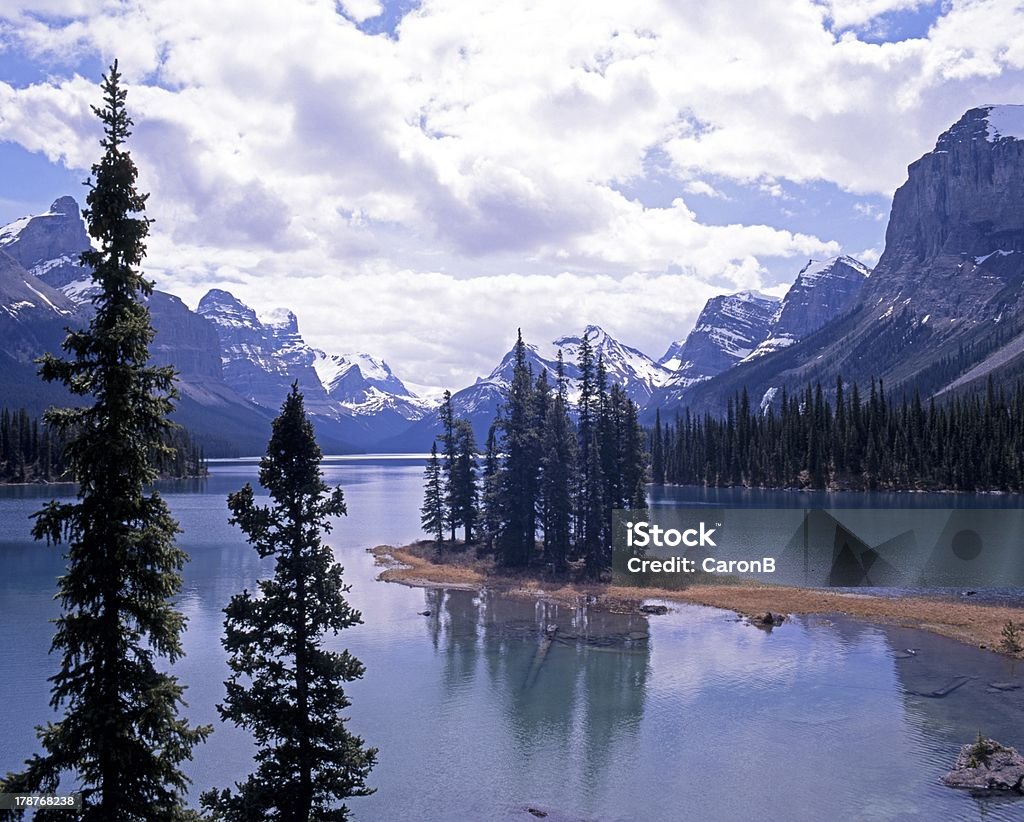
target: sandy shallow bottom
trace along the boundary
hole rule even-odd
[[[383,569],[378,578],[416,587],[442,587],[475,590],[486,588],[514,596],[519,595],[569,604],[585,600],[598,607],[623,612],[636,611],[643,602],[653,600],[698,604],[730,610],[747,617],[758,618],[769,612],[782,615],[841,614],[874,622],[919,628],[981,648],[999,650],[1002,628],[1010,621],[1024,624],[1024,609],[917,596],[885,597],[835,591],[749,583],[727,584],[698,584],[679,590],[652,588],[641,589],[602,584],[550,582],[533,575],[500,573],[489,560],[477,560],[468,554],[450,553],[442,561],[436,561],[433,546],[426,541],[399,547],[383,545],[370,549]]]

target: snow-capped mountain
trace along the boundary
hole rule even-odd
[[[77,302],[76,294],[89,278],[89,271],[79,265],[79,255],[90,247],[90,242],[78,204],[72,196],[62,196],[52,203],[48,211],[42,214],[23,217],[0,228],[0,249],[10,255],[30,273],[52,286],[61,289]]]
[[[54,350],[63,336],[63,330],[74,314],[75,306],[60,292],[28,272],[8,254],[0,250],[0,351],[4,356],[34,371],[33,359],[45,350]],[[5,367],[0,359],[0,371]]]
[[[891,396],[941,397],[949,392],[982,391],[989,376],[1003,385],[1024,375],[1024,182],[1024,105],[988,105],[970,109],[937,139],[934,149],[909,165],[907,178],[893,197],[883,253],[847,313],[797,342],[744,363],[712,380],[693,387],[684,402],[695,411],[720,413],[730,396],[744,386],[753,400],[776,397],[814,381],[831,387],[838,376],[864,385],[872,379],[882,379]]]
[[[317,352],[306,344],[299,333],[297,318],[290,311],[279,309],[268,316],[266,322],[260,319],[256,311],[228,292],[220,289],[211,289],[201,299],[197,308],[197,313],[215,326],[218,335],[224,379],[233,389],[256,404],[269,409],[279,408],[296,380],[305,397],[309,412],[328,416],[344,416],[337,404],[331,403],[313,365],[317,358]]]
[[[596,325],[587,325],[584,334],[593,350],[595,361],[601,357],[610,383],[619,384],[625,391],[626,395],[641,407],[647,404],[656,389],[663,385],[671,377],[671,370],[656,362],[638,349],[623,344]],[[578,352],[581,336],[563,336],[552,343],[555,356],[560,349],[565,363],[572,363],[572,372],[567,372],[572,379],[571,384],[575,391],[574,378],[579,375],[575,365],[578,359]]]
[[[623,344],[596,325],[588,325],[583,333],[591,346],[595,363],[600,358],[604,365],[609,382],[621,385],[632,400],[642,407],[648,402],[654,391],[670,377],[669,371],[638,350]],[[579,394],[577,361],[582,337],[578,335],[565,335],[544,346],[526,343],[527,362],[536,377],[543,371],[547,372],[549,381],[553,384],[556,380],[558,351],[562,353],[564,373],[567,379],[567,391],[570,404],[575,405]],[[485,378],[478,380],[475,385],[455,394],[453,398],[460,398],[467,392],[473,396],[481,397],[489,393],[499,394],[505,391],[511,383],[514,366],[514,350],[509,350],[492,372]],[[494,403],[475,400],[470,411],[483,406],[491,407]]]
[[[225,381],[238,392],[260,406],[274,410],[280,407],[293,382],[297,381],[304,394],[308,411],[322,422],[329,420],[337,424],[335,432],[356,447],[371,447],[381,438],[394,435],[425,415],[436,404],[415,396],[394,374],[386,363],[365,353],[333,355],[309,346],[302,337],[295,314],[288,309],[275,309],[259,316],[256,311],[227,291],[213,288],[199,301],[198,313],[216,326]]]
[[[753,359],[794,344],[838,316],[850,310],[856,302],[866,279],[870,274],[870,269],[852,257],[844,255],[821,261],[810,260],[801,271],[772,316],[768,335],[747,358]]]
[[[623,344],[596,325],[588,325],[583,333],[593,350],[595,364],[600,356],[610,382],[622,386],[629,397],[642,407],[648,402],[654,393],[670,377],[670,372],[636,349]],[[455,416],[471,421],[478,442],[482,444],[512,381],[515,358],[514,349],[510,349],[488,376],[453,394],[452,401]],[[567,335],[543,346],[526,342],[526,360],[536,379],[545,370],[551,385],[556,381],[558,353],[561,349],[570,406],[575,406],[579,397],[578,350],[582,340],[581,335]],[[387,445],[398,449],[427,450],[438,431],[439,418],[435,409],[406,432],[391,440]]]
[[[329,396],[356,414],[366,416],[391,411],[408,420],[418,420],[436,406],[436,402],[419,397],[408,389],[385,362],[364,353],[333,355],[318,350],[313,365]]]
[[[751,291],[744,291],[734,294],[717,296],[708,300],[700,314],[693,329],[684,340],[673,343],[658,363],[672,373],[665,384],[676,389],[682,389],[723,372],[751,354],[769,333],[773,317],[779,306],[778,298]]]

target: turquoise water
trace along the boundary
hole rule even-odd
[[[593,612],[463,591],[422,590],[378,582],[369,547],[417,538],[421,461],[371,458],[328,460],[328,480],[344,485],[350,512],[330,538],[366,622],[340,638],[368,666],[365,679],[352,685],[351,727],[381,749],[372,781],[378,793],[349,803],[361,820],[533,820],[526,807],[543,809],[551,820],[1024,820],[1024,802],[974,797],[945,788],[937,781],[961,746],[981,731],[1024,749],[1024,692],[992,689],[990,682],[1024,682],[1022,664],[920,632],[824,616],[796,619],[769,633],[749,626],[724,611],[681,605],[665,616],[647,618]],[[226,494],[256,477],[252,462],[215,463],[209,480],[165,484],[164,491],[185,532],[180,542],[191,554],[180,604],[190,620],[185,638],[186,658],[174,668],[186,685],[192,719],[218,726],[189,767],[195,792],[243,778],[251,766],[252,747],[245,733],[219,722],[215,710],[227,672],[219,642],[223,607],[230,596],[270,570],[227,523]],[[59,552],[27,538],[28,515],[59,488],[0,488],[0,659],[0,773],[15,767],[37,748],[32,726],[51,717],[46,678],[56,667],[48,653]],[[671,489],[676,496],[728,505],[753,504],[748,493]],[[920,697],[963,678],[967,680],[944,698]],[[559,628],[545,653],[545,628]]]

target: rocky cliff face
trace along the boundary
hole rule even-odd
[[[198,378],[219,381],[223,378],[217,331],[211,323],[190,309],[176,296],[156,290],[147,301],[156,333],[150,348],[155,364],[173,366],[183,380]]]
[[[10,255],[0,250],[0,353],[12,360],[29,365],[33,359],[45,351],[56,351],[64,334],[63,327],[72,321],[77,308],[63,294],[31,274]]]
[[[46,213],[22,218],[0,228],[0,248],[12,257],[26,269],[49,285],[59,288],[89,277],[89,273],[78,264],[80,254],[91,246],[78,204],[73,197],[63,196],[56,200]]]
[[[972,109],[938,139],[934,150],[908,166],[908,180],[895,192],[884,252],[864,295],[867,302],[897,309],[901,302],[920,315],[930,314],[933,324],[942,325],[942,319],[979,319],[991,311],[990,301],[1001,288],[1015,280],[1024,263],[1024,135],[1024,106],[989,106]]]
[[[708,383],[696,386],[686,400],[697,410],[721,411],[729,395],[745,385],[753,397],[776,396],[782,387],[798,388],[809,380],[832,386],[837,376],[862,383],[882,377],[891,390],[938,396],[950,390],[971,390],[991,375],[1008,379],[1024,375],[1024,106],[986,106],[972,109],[938,138],[935,148],[908,167],[908,180],[896,191],[887,230],[885,251],[856,299],[857,308],[796,344],[751,361]]]
[[[240,394],[258,405],[271,409],[279,408],[296,380],[304,393],[309,411],[330,414],[334,411],[313,366],[317,353],[302,340],[294,313],[279,310],[265,322],[261,321],[254,310],[224,290],[212,289],[200,301],[196,312],[212,324],[219,341],[218,345],[225,382]]]
[[[673,372],[666,385],[674,389],[684,389],[688,386],[721,373],[751,354],[768,335],[773,317],[780,303],[777,298],[755,292],[747,291],[729,295],[721,295],[708,300],[700,314],[693,329],[684,340],[672,344],[658,363]]]
[[[748,357],[755,358],[789,346],[809,335],[840,315],[852,309],[870,272],[866,266],[849,256],[840,256],[823,261],[810,260],[800,272],[793,284],[771,317],[769,333]]]

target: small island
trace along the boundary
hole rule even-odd
[[[645,605],[650,600],[704,605],[731,611],[756,623],[765,624],[765,615],[843,614],[854,618],[924,630],[974,646],[1021,657],[1020,643],[1011,641],[1021,629],[1022,609],[919,596],[885,597],[827,590],[767,585],[733,579],[722,582],[700,580],[688,587],[676,590],[624,587],[586,579],[583,575],[554,578],[539,569],[503,569],[490,557],[478,558],[473,551],[459,545],[440,552],[432,541],[422,541],[399,547],[383,545],[370,549],[383,569],[378,579],[416,587],[438,587],[498,591],[511,596],[531,597],[571,605],[587,604],[595,608],[631,613],[652,613]]]

